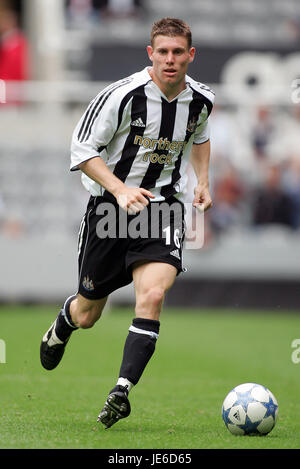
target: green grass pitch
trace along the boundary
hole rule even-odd
[[[95,422],[110,389],[116,383],[124,342],[134,313],[129,309],[112,309],[104,314],[102,318],[92,329],[75,331],[69,343],[62,362],[56,370],[46,372],[39,363],[39,348],[41,337],[56,317],[57,307],[24,307],[2,306],[0,310],[0,337],[6,344],[6,363],[0,363],[0,448],[66,448],[145,449],[271,448],[300,448],[300,365],[292,362],[292,341],[300,336],[300,315],[287,313],[216,310],[165,309],[161,317],[161,331],[155,353],[138,385],[131,392],[130,397],[132,414],[108,430]],[[221,419],[221,407],[226,394],[235,386],[244,382],[257,382],[270,388],[279,402],[279,418],[273,431],[265,437],[238,437],[230,434]]]

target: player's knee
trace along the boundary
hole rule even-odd
[[[154,306],[160,306],[164,298],[165,293],[164,289],[159,287],[154,287],[156,288],[150,288],[150,289],[147,296],[148,301]]]
[[[137,303],[136,310],[137,313],[142,313],[146,314],[152,312],[160,312],[161,306],[164,298],[165,292],[163,288],[159,287],[150,287],[141,295]]]
[[[85,329],[90,328],[94,325],[97,320],[101,317],[102,311],[105,304],[106,299],[102,301],[96,302],[91,302],[83,300],[80,297],[80,301],[76,301],[72,302],[71,307],[71,313],[72,319],[74,323],[77,327]]]
[[[78,327],[83,328],[81,329],[86,329],[90,328],[95,324],[96,320],[94,315],[87,312],[86,312],[78,315],[77,319],[77,323]]]
[[[83,329],[87,329],[93,327],[96,321],[100,318],[101,314],[101,309],[97,306],[96,305],[80,311],[77,311],[77,326]]]

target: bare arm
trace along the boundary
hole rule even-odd
[[[210,154],[210,140],[202,144],[194,144],[192,148],[191,157],[191,162],[193,167],[196,174],[197,179],[198,183],[194,190],[194,195],[193,206],[197,207],[199,210],[204,211],[208,209],[212,206],[212,201],[209,190],[209,181],[208,174],[209,170]]]
[[[112,173],[103,160],[99,156],[88,160],[80,164],[79,167],[86,175],[102,186],[115,197],[120,206],[131,214],[141,211],[149,202],[145,196],[152,198],[155,196],[149,191],[143,188],[129,188],[117,177]]]

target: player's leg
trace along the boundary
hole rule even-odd
[[[98,419],[108,428],[120,419],[128,416],[130,412],[130,406],[128,398],[128,394],[131,388],[137,384],[147,364],[155,351],[155,347],[158,337],[160,324],[159,319],[162,306],[166,291],[172,286],[177,274],[177,268],[167,263],[143,261],[135,264],[133,267],[133,278],[135,287],[136,301],[136,306],[135,310],[136,316],[133,320],[124,346],[123,357],[119,374],[119,378],[116,385],[111,391]]]
[[[136,298],[136,303],[135,312],[136,316],[133,320],[125,343],[122,363],[120,369],[119,378],[127,380],[130,384],[129,389],[138,382],[147,364],[154,352],[159,333],[160,324],[159,319],[166,292],[173,284],[177,274],[177,269],[172,265],[166,263],[156,262],[143,262],[134,266],[133,275]]]
[[[88,328],[93,326],[95,322],[99,319],[108,297],[98,300],[92,300],[85,298],[82,295],[78,294],[72,296],[67,299],[54,322],[50,327],[43,337],[40,348],[40,357],[43,367],[48,370],[52,370],[58,365],[61,360],[68,342],[72,333],[79,328]]]
[[[65,347],[73,331],[79,328],[89,328],[99,319],[109,294],[113,289],[130,282],[130,279],[121,277],[123,246],[116,246],[116,239],[100,238],[97,231],[97,225],[102,216],[97,214],[97,206],[102,203],[102,197],[91,197],[79,231],[78,248],[78,258],[79,282],[77,295],[68,298],[55,321],[44,335],[40,349],[41,364],[47,369],[52,369],[56,367],[62,358]],[[113,282],[109,279],[118,278]]]

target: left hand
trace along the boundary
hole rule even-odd
[[[193,206],[197,208],[199,211],[204,212],[210,208],[212,207],[213,203],[210,194],[209,190],[208,185],[199,184],[195,187],[194,192]]]

